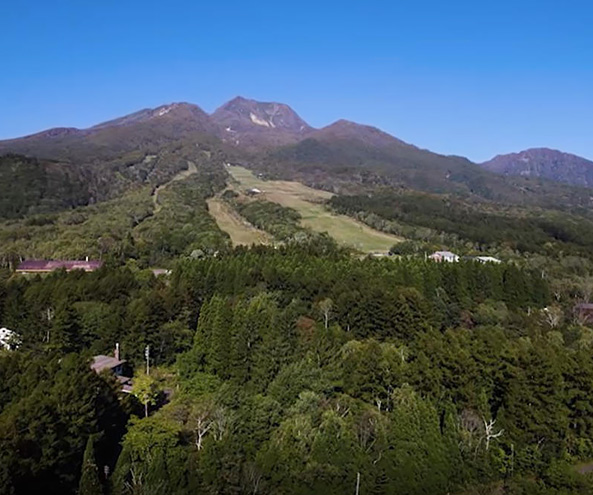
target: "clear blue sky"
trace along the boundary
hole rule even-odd
[[[479,162],[497,154],[538,146],[549,146],[593,158],[593,3],[585,0],[497,0],[315,1],[151,0],[51,1],[1,1],[0,58],[0,138],[14,137],[56,126],[84,127],[137,110],[174,101],[191,101],[210,111],[235,95],[288,103],[311,125],[324,126],[340,118],[371,124],[414,144],[446,154],[461,154]]]

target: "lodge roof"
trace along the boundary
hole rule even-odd
[[[100,372],[106,369],[113,369],[120,365],[125,363],[125,360],[120,360],[112,356],[98,355],[93,357],[93,362],[90,367],[97,372]]]
[[[66,271],[76,270],[93,271],[99,269],[104,262],[96,260],[24,260],[19,266],[16,271],[19,272],[50,272],[61,269],[66,269]]]
[[[575,309],[582,310],[593,310],[593,303],[580,303],[576,305],[575,304]]]

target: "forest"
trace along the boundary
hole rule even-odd
[[[15,276],[6,268],[0,280],[1,321],[17,333],[18,349],[0,352],[0,492],[12,495],[44,493],[86,494],[354,494],[358,478],[360,494],[547,494],[592,493],[593,481],[584,473],[593,454],[593,363],[591,359],[593,328],[572,309],[586,284],[560,284],[529,264],[432,263],[414,255],[380,259],[354,257],[325,236],[275,247],[236,248],[198,257],[182,256],[175,262],[170,276],[158,276],[136,264],[109,263],[95,273],[58,272],[42,277]],[[134,394],[122,394],[114,377],[90,370],[91,356],[112,353],[117,342],[134,375]],[[564,268],[564,276],[581,282],[591,275]],[[145,347],[151,348],[151,374],[145,374]]]
[[[111,171],[115,176],[112,190],[127,184],[124,194],[107,200],[86,203],[76,208],[60,208],[40,198],[41,192],[34,194],[35,181],[19,189],[20,203],[10,200],[10,194],[6,195],[6,206],[0,201],[0,265],[14,267],[18,260],[34,258],[49,259],[83,259],[87,256],[121,264],[133,259],[142,266],[167,264],[178,255],[189,255],[193,252],[214,252],[230,245],[228,235],[219,229],[209,213],[205,200],[224,187],[226,178],[224,172],[205,151],[180,146],[173,151],[165,149],[154,155],[139,154],[130,164],[117,163],[122,170]],[[171,181],[174,174],[187,169],[189,161],[198,165],[196,173],[181,181]],[[28,161],[21,157],[17,169],[28,182],[30,177],[22,167]],[[67,200],[60,190],[53,187],[50,192]],[[108,187],[109,180],[103,178],[98,188]],[[30,196],[23,197],[22,190],[31,190]],[[0,159],[0,170],[9,163]],[[157,194],[158,186],[168,185]],[[11,213],[15,208],[19,211],[19,215]]]
[[[537,253],[551,255],[561,252],[588,256],[593,239],[593,220],[585,210],[528,209],[489,203],[465,201],[457,197],[409,191],[396,192],[388,189],[366,195],[334,196],[329,202],[330,207],[339,212],[354,216],[375,228],[400,235],[414,241],[458,246],[466,241],[482,249],[495,249],[506,248],[523,253]]]

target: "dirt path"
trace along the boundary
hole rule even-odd
[[[173,183],[184,179],[196,173],[197,173],[197,168],[194,162],[188,160],[188,169],[182,171],[176,174],[170,181],[166,183],[156,187],[152,195],[154,207],[154,214],[158,213],[162,207],[158,200],[158,196],[160,192]]]
[[[233,210],[231,206],[218,197],[214,197],[207,200],[208,207],[210,215],[214,218],[220,229],[228,233],[234,246],[241,245],[264,244],[272,244],[273,240],[267,233],[256,228],[241,217]]]

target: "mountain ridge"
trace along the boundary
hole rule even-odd
[[[488,161],[478,164],[485,169],[499,174],[506,175],[529,177],[535,177],[578,186],[593,187],[593,162],[577,155],[550,148],[541,147],[528,149],[518,152],[498,155]]]
[[[221,163],[237,162],[271,177],[301,181],[309,185],[338,193],[387,186],[514,204],[550,204],[589,205],[589,195],[584,192],[542,182],[539,176],[519,177],[498,174],[463,157],[442,155],[405,142],[375,127],[341,119],[316,130],[300,117],[289,105],[275,102],[263,102],[236,96],[209,114],[193,103],[179,102],[142,110],[97,124],[87,129],[65,128],[50,129],[30,136],[0,142],[0,153],[15,153],[47,159],[59,160],[86,168],[86,174],[102,185],[98,198],[111,197],[107,190],[114,173],[122,174],[146,183],[146,168],[159,177],[168,177],[170,173],[179,171],[180,167],[175,149],[195,150],[187,155],[191,161],[198,160],[194,152],[213,154],[220,157]],[[161,155],[169,157],[152,165],[142,162],[150,155]],[[163,167],[167,172],[163,175],[158,170]]]

